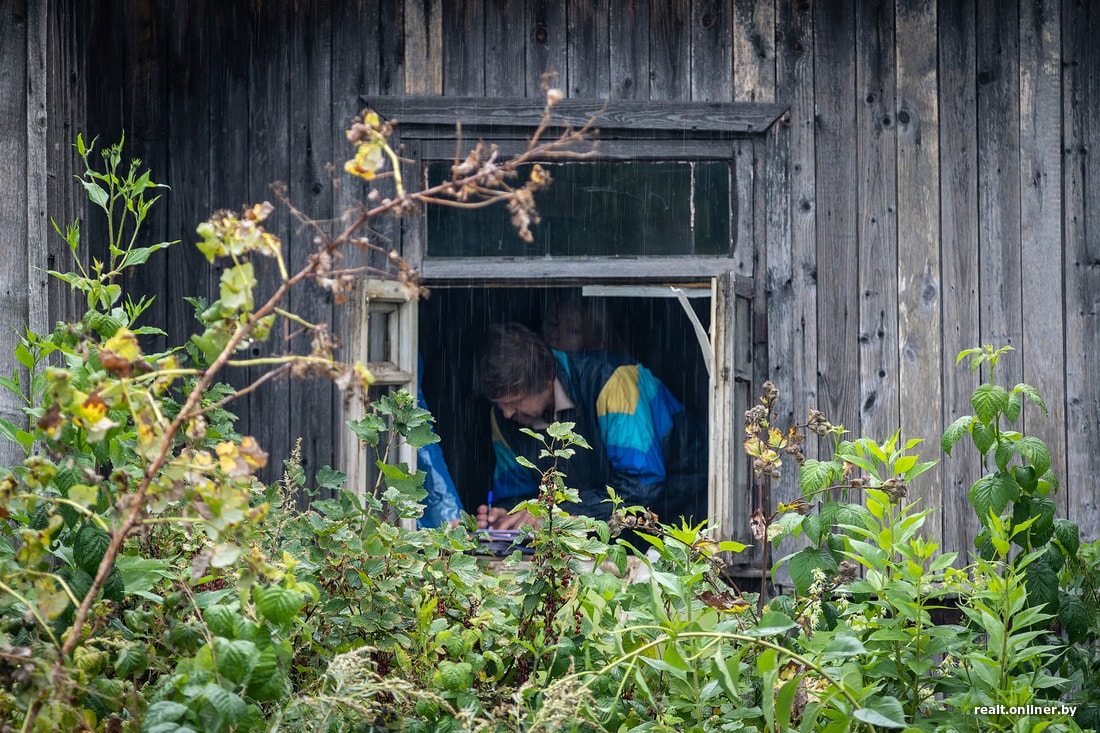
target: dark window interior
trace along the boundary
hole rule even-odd
[[[677,298],[668,297],[585,297],[581,288],[526,287],[464,287],[436,288],[419,305],[419,346],[422,359],[422,392],[435,417],[445,456],[467,512],[483,502],[493,466],[488,425],[489,403],[476,392],[478,348],[488,325],[516,320],[539,332],[548,315],[564,303],[579,307],[588,319],[601,321],[606,327],[600,337],[611,347],[629,354],[651,369],[692,412],[705,421],[708,415],[709,386],[705,364],[691,323]],[[690,298],[691,305],[705,328],[709,327],[710,299]]]
[[[438,257],[611,256],[726,255],[730,252],[731,172],[727,161],[665,162],[605,162],[544,164],[554,183],[535,194],[535,203],[543,221],[530,229],[535,240],[529,243],[520,238],[503,205],[464,210],[442,206],[427,208],[427,256]],[[450,163],[435,163],[428,165],[428,184],[438,184],[450,178]],[[511,184],[519,187],[524,182],[517,180]]]

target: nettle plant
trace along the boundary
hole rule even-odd
[[[778,479],[784,457],[798,464],[801,496],[770,513],[756,511],[753,528],[758,541],[777,544],[786,536],[802,536],[809,545],[777,561],[776,568],[787,563],[795,594],[772,599],[765,609],[781,612],[798,625],[787,641],[804,653],[847,639],[860,670],[848,680],[854,690],[875,690],[879,726],[923,730],[1080,730],[1071,715],[1085,721],[1090,709],[1071,703],[1096,667],[1091,654],[1073,654],[1054,632],[1056,621],[1069,640],[1094,645],[1085,613],[1090,577],[1076,558],[1077,526],[1053,517],[1053,503],[1046,499],[1056,486],[1043,443],[999,426],[998,419],[1019,417],[1021,396],[1042,405],[1039,395],[1025,384],[1010,392],[987,383],[976,390],[973,402],[978,415],[957,420],[943,439],[945,453],[968,431],[996,469],[976,483],[970,497],[985,526],[973,564],[956,570],[957,553],[943,553],[921,530],[935,506],[919,510],[907,502],[909,483],[933,466],[913,452],[921,440],[901,441],[898,432],[882,443],[866,438],[849,440],[819,412],[812,410],[806,423],[783,431],[772,425],[778,393],[767,385],[761,405],[746,413],[746,448],[762,481]],[[833,458],[807,461],[802,454],[805,430],[833,440]],[[1054,707],[1056,714],[980,716],[973,711],[987,707],[1003,710],[1030,704]],[[987,348],[963,353],[992,366],[1003,352]],[[958,607],[964,623],[945,623],[941,616]],[[1068,609],[1067,625],[1057,614]]]
[[[1056,614],[1072,640],[1079,638],[1089,622],[1080,601],[1059,592],[1058,574],[1068,562],[1075,559],[1080,543],[1078,526],[1070,520],[1055,517],[1056,507],[1053,499],[1059,487],[1058,477],[1052,472],[1050,452],[1042,440],[1012,428],[1021,418],[1025,399],[1047,414],[1047,408],[1038,390],[1022,382],[1010,390],[994,382],[999,359],[1013,349],[1007,346],[996,349],[989,345],[960,352],[958,362],[969,358],[972,372],[986,367],[987,380],[974,390],[970,402],[976,414],[959,417],[945,432],[941,444],[948,456],[959,440],[968,435],[981,456],[986,473],[975,482],[967,497],[984,527],[975,540],[980,555],[987,560],[998,550],[992,530],[995,522],[1000,522],[1011,539],[1024,553],[1040,552],[1029,561],[1025,572],[1029,604],[1043,607],[1047,613]],[[1064,598],[1066,614],[1060,613]]]

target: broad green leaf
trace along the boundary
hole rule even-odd
[[[985,424],[975,418],[970,428],[971,435],[975,446],[981,455],[986,455],[997,442],[997,433],[993,426]]]
[[[808,459],[800,468],[800,486],[803,496],[819,491],[835,483],[834,478],[838,471],[837,463]]]
[[[206,608],[203,612],[204,619],[209,630],[216,636],[230,639],[236,636],[236,623],[238,615],[234,609],[226,605],[216,604]]]
[[[907,724],[904,711],[901,704],[896,698],[889,696],[874,699],[867,707],[855,709],[853,715],[856,719],[874,726],[892,728],[905,728]]]
[[[216,729],[220,730],[239,721],[245,716],[247,709],[246,703],[236,694],[214,683],[208,683],[202,689],[203,695],[216,715],[210,715],[208,710],[204,708],[200,714],[208,729]]]
[[[97,571],[110,543],[110,535],[104,530],[96,525],[90,524],[84,524],[79,531],[73,545],[73,560],[76,566],[85,571],[94,575]]]
[[[1016,385],[1013,391],[1023,395],[1030,401],[1037,406],[1043,411],[1044,415],[1048,414],[1048,409],[1039,392],[1033,387],[1025,383],[1021,383]]]
[[[1028,605],[1034,607],[1043,607],[1044,612],[1056,614],[1059,610],[1058,576],[1050,567],[1044,559],[1040,558],[1027,567],[1024,574],[1024,578],[1027,595]]]
[[[232,640],[218,636],[213,639],[213,647],[217,672],[223,679],[227,679],[238,685],[247,680],[248,676],[259,657],[258,649],[252,641],[238,639]]]
[[[987,383],[980,385],[974,391],[971,398],[971,403],[979,420],[987,425],[992,424],[998,415],[1003,413],[1008,408],[1009,396],[1007,390],[997,385]]]
[[[286,687],[285,678],[280,668],[278,658],[273,647],[268,647],[260,653],[253,668],[247,684],[246,693],[249,698],[262,702],[277,701],[283,697]]]
[[[1092,620],[1089,610],[1079,598],[1068,596],[1063,596],[1059,608],[1058,617],[1062,627],[1065,631],[1071,644],[1082,642],[1086,639]]]
[[[161,242],[151,246],[134,248],[128,251],[118,269],[125,269],[129,267],[145,263],[153,253],[159,250],[170,246],[171,242]]]
[[[1061,518],[1054,519],[1054,535],[1055,539],[1068,557],[1075,557],[1080,546],[1079,527],[1073,522],[1069,520]]]
[[[279,586],[269,586],[255,585],[253,591],[253,597],[257,608],[267,620],[278,625],[287,624],[298,614],[304,604],[304,597],[301,592],[284,588]]]
[[[1043,441],[1035,437],[1029,436],[1025,436],[1016,442],[1016,449],[1021,455],[1025,457],[1038,475],[1044,475],[1051,466],[1051,459],[1049,451],[1047,447]]]
[[[746,629],[745,633],[752,636],[763,637],[777,636],[797,627],[799,625],[785,614],[779,611],[770,611],[764,615],[756,626]]]
[[[146,645],[142,642],[135,642],[119,650],[114,662],[114,671],[117,678],[124,679],[137,676],[144,672],[148,664],[148,653]],[[166,716],[165,720],[175,720]]]
[[[918,456],[914,455],[907,456],[903,456],[896,461],[893,468],[896,474],[905,474],[915,466],[917,462]]]
[[[970,489],[968,497],[971,504],[984,524],[988,523],[990,511],[998,516],[1003,512],[1008,503],[1018,497],[1019,487],[1010,475],[999,473],[988,474],[978,479]]]
[[[826,660],[855,656],[868,653],[868,651],[857,637],[844,634],[846,635],[839,635],[830,640],[822,652],[822,658]]]
[[[163,700],[151,704],[146,710],[142,720],[143,730],[162,723],[178,721],[187,714],[188,708],[184,705],[180,703],[172,701]]]
[[[315,478],[318,488],[328,489],[334,491],[342,488],[347,479],[347,475],[326,465],[318,470]]]

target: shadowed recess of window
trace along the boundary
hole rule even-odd
[[[730,252],[730,170],[728,162],[707,161],[699,162],[616,162],[545,164],[554,180],[550,187],[536,194],[536,204],[543,221],[531,229],[535,240],[528,244],[519,237],[503,205],[467,210],[445,207],[428,207],[427,255],[436,257],[651,256],[684,255],[724,256]],[[428,166],[429,184],[442,183],[450,174],[450,163],[435,163]]]

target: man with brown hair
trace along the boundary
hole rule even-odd
[[[493,404],[490,418],[495,460],[490,501],[478,508],[478,526],[511,530],[530,519],[524,512],[507,513],[517,502],[537,496],[539,474],[516,463],[519,455],[544,469],[548,461],[539,458],[541,443],[521,432],[522,427],[541,430],[553,422],[572,422],[593,450],[579,450],[562,468],[568,485],[578,489],[582,502],[576,512],[605,519],[609,516],[606,487],[611,485],[627,505],[642,505],[654,511],[667,522],[682,516],[701,520],[706,515],[706,462],[705,434],[667,387],[643,365],[624,355],[603,351],[564,352],[552,350],[540,337],[519,323],[492,326],[480,360],[480,390]]]

